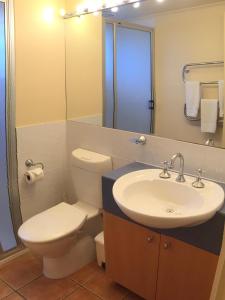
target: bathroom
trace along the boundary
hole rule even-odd
[[[224,196],[225,184],[224,71],[225,1],[201,0],[142,0],[138,1],[100,0],[0,0],[0,98],[1,102],[0,167],[0,299],[17,300],[23,299],[114,300],[144,299],[149,300],[225,300],[225,242],[224,225],[225,213]]]

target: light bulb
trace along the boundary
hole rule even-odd
[[[53,21],[55,12],[53,8],[52,7],[48,7],[44,9],[43,14],[43,18],[46,23],[52,23]]]
[[[65,9],[60,9],[59,13],[60,11],[60,16],[63,17],[64,17],[66,13]]]
[[[115,7],[111,8],[111,11],[115,13],[116,12],[118,12],[119,8],[118,7]]]
[[[99,11],[96,11],[92,14],[95,16],[99,16]]]
[[[133,4],[134,9],[135,8],[139,8],[140,6],[140,2],[137,2]]]
[[[83,5],[78,5],[76,9],[76,13],[79,15],[83,13],[84,13],[85,9]]]

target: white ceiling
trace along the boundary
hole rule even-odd
[[[174,10],[182,9],[192,7],[209,4],[215,4],[219,2],[225,2],[225,1],[213,0],[164,0],[164,2],[160,3],[155,0],[147,0],[143,2],[142,2],[140,7],[138,9],[134,9],[131,4],[123,7],[120,7],[119,12],[113,15],[110,11],[110,16],[118,19],[122,19],[139,18],[143,16],[153,14],[165,12],[169,11]]]

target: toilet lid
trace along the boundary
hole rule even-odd
[[[59,239],[68,235],[80,229],[86,221],[87,215],[78,208],[74,207],[71,205],[65,203],[61,203],[33,217],[24,223],[20,228],[18,232],[19,237],[24,241],[36,243],[44,243],[53,241]]]

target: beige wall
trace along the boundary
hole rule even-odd
[[[64,21],[59,16],[59,9],[64,6],[64,0],[14,0],[15,10],[15,39],[16,61],[16,122],[17,126],[21,126],[31,124],[48,122],[65,119],[66,111],[65,88],[65,59],[64,36]],[[50,6],[55,10],[55,15],[51,21],[43,19],[44,14]]]
[[[181,140],[199,143],[200,142],[204,143],[208,136],[200,132],[200,125],[186,120],[184,116],[184,86],[181,75],[183,65],[194,62],[223,60],[224,56],[224,18],[225,4],[190,9],[177,12],[167,13],[151,17],[146,17],[135,22],[155,28],[155,77],[156,99],[155,126],[155,134],[161,136]],[[195,80],[212,80],[224,78],[223,68],[210,68],[191,72],[187,78]],[[218,91],[214,87],[214,91],[205,89],[203,97],[218,97]],[[217,143],[220,144],[222,139],[222,128],[218,128],[216,137]]]
[[[85,116],[99,115],[102,114],[103,95],[102,82],[102,20],[101,16],[97,16],[89,15],[90,16],[85,16],[80,19],[76,18],[70,19],[65,21],[66,35],[66,68],[67,76],[66,80],[67,84],[67,115],[68,119],[79,118]],[[67,0],[67,10],[75,9],[76,5],[81,1]]]

